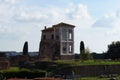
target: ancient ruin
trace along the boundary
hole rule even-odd
[[[62,23],[57,24],[52,26],[53,27],[47,28],[45,25],[45,29],[42,30],[41,40],[40,45],[39,51],[40,53],[39,57],[43,59],[43,58],[56,59],[72,59],[74,54],[74,27],[76,26],[69,24],[67,24],[62,22]]]

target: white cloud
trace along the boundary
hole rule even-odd
[[[65,21],[65,22],[71,22],[72,24],[76,24],[76,25],[83,25],[82,27],[87,27],[90,26],[93,23],[93,21],[90,15],[89,14],[87,9],[87,6],[82,4],[74,5],[73,3],[72,5],[68,6],[67,7],[63,9],[63,8],[59,8],[54,6],[51,7],[45,7],[44,10],[41,8],[39,9],[37,7],[31,8],[30,6],[29,8],[26,9],[20,9],[20,11],[18,11],[18,13],[14,16],[17,19],[21,21],[23,20],[23,21],[27,21],[28,22],[28,21],[33,21],[34,22],[34,21],[42,21],[44,23],[45,22],[46,23],[47,22],[48,24],[54,24],[58,22],[61,22],[61,21],[64,22]],[[86,22],[87,24],[85,24]],[[83,25],[84,23],[85,25]],[[51,19],[53,19],[51,20]],[[18,9],[19,10],[19,9]]]
[[[17,2],[19,0],[5,0],[5,2],[12,3],[13,4]]]
[[[36,12],[38,11],[29,13],[25,12],[21,12],[21,13],[16,15],[15,17],[17,17],[17,20],[22,21],[23,20],[24,21],[28,21],[26,22],[30,21],[34,21],[32,22],[43,20],[41,19],[46,19],[47,17],[48,16],[40,13],[42,12]]]
[[[119,14],[120,14],[119,12],[115,12],[107,14],[106,15],[101,18],[102,19],[96,20],[96,21],[93,25],[93,27],[100,28],[108,28],[109,32],[108,30],[107,33],[109,35],[116,35],[116,36],[120,35],[120,18]]]
[[[84,28],[89,27],[93,24],[94,21],[88,11],[87,6],[83,4],[79,4],[75,6],[76,5],[72,4],[66,9],[67,14],[66,14],[68,18],[68,22],[69,21],[74,24],[82,28],[86,27]]]
[[[16,4],[22,2],[24,0],[4,0],[5,3],[14,4]]]
[[[118,26],[120,19],[119,13],[120,15],[120,13],[116,12],[112,12],[114,13],[105,14],[101,19],[96,20],[96,21],[93,25],[93,27],[98,27],[109,28]]]
[[[22,4],[16,5],[22,1],[20,0],[6,0],[2,3],[0,3],[0,38],[4,41],[0,41],[2,44],[5,43],[6,43],[4,39],[14,39],[9,44],[13,45],[13,42],[15,46],[14,47],[15,50],[20,50],[23,45],[22,43],[27,40],[28,41],[29,41],[31,47],[30,49],[31,51],[36,50],[38,50],[41,32],[39,31],[41,30],[45,27],[43,26],[50,26],[56,24],[60,22],[66,22],[75,25],[75,52],[79,52],[79,43],[81,40],[85,41],[86,44],[85,45],[91,49],[93,51],[97,50],[99,51],[104,50],[99,48],[103,47],[102,48],[107,46],[107,41],[118,39],[117,37],[111,37],[113,34],[116,35],[120,35],[120,19],[119,12],[107,14],[100,19],[99,19],[95,21],[89,13],[87,5],[83,4],[75,4],[71,3],[67,5],[64,7],[53,6],[49,5],[43,8],[44,7],[39,6],[23,5]],[[98,47],[95,47],[97,43]],[[106,37],[106,36],[110,36],[110,37]],[[1,49],[3,48],[1,47],[0,47]],[[93,27],[90,26],[92,25]],[[25,0],[21,0],[23,1]],[[19,48],[18,46],[19,44]]]
[[[45,7],[44,9],[38,6],[34,6],[22,5],[23,4],[15,6],[21,1],[19,0],[5,0],[5,2],[1,3],[0,6],[0,35],[4,37],[0,37],[4,39],[8,38],[15,39],[17,40],[13,42],[17,43],[20,42],[20,43],[26,41],[24,40],[28,40],[31,43],[34,48],[31,48],[31,50],[35,48],[38,49],[39,46],[35,46],[38,45],[39,45],[40,37],[40,31],[45,25],[50,26],[56,24],[60,22],[67,22],[69,23],[77,26],[76,33],[77,33],[82,30],[78,29],[86,27],[84,28],[91,26],[93,22],[93,20],[89,13],[86,5],[82,4],[75,5],[75,4],[70,5],[66,5],[66,7],[62,8],[57,7],[55,6]],[[79,40],[78,38],[76,42],[79,42]],[[76,37],[81,35],[78,34]],[[22,47],[22,44],[18,45],[20,46],[21,45]],[[16,45],[15,48],[17,47]],[[17,50],[19,50],[18,48]],[[11,37],[8,37],[9,36]],[[11,43],[12,45],[12,42]]]

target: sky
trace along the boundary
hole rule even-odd
[[[41,30],[44,29],[44,26],[50,27],[55,24],[57,24],[61,22],[63,22],[74,25],[76,26],[74,30],[75,34],[75,53],[79,53],[79,51],[80,41],[84,41],[85,47],[90,49],[91,52],[97,52],[99,53],[107,51],[107,46],[113,41],[119,41],[120,39],[120,4],[119,6],[120,0],[0,0],[0,51],[22,51],[23,47],[25,41],[28,41],[29,49],[29,51],[38,51],[41,38]]]

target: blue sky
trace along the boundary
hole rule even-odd
[[[120,4],[119,6],[120,0],[70,0],[0,0],[0,51],[22,51],[23,45],[25,41],[28,41],[29,45],[29,51],[38,51],[39,47],[39,44],[41,36],[41,31],[44,27],[45,26],[49,27],[55,24],[57,24],[61,22],[64,22],[75,25],[75,53],[79,53],[79,45],[80,41],[84,41],[86,47],[87,47],[93,52],[102,52],[107,50],[107,45],[111,43],[112,41],[116,41],[120,40]]]

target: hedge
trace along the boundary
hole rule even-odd
[[[0,72],[0,76],[2,73],[3,77],[6,77],[7,79],[10,78],[28,78],[29,79],[39,77],[44,77],[45,76],[45,72],[36,71],[32,72],[34,71],[24,71],[20,70],[22,71],[5,71],[1,73]]]

